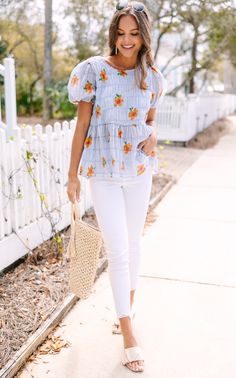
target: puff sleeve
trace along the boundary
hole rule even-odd
[[[153,66],[151,67],[152,71],[152,95],[150,105],[151,108],[156,108],[161,102],[166,92],[167,86],[167,82],[160,70],[157,67]]]
[[[80,100],[94,103],[96,94],[96,77],[95,72],[91,63],[88,58],[75,66],[72,71],[69,78],[68,87],[67,85],[68,93],[68,98],[70,102],[74,104],[78,104]]]

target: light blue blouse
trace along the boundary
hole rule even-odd
[[[87,178],[93,177],[130,178],[142,174],[148,166],[152,166],[152,173],[158,173],[158,166],[157,149],[153,151],[152,156],[147,156],[144,152],[137,148],[138,144],[152,134],[153,127],[146,124],[147,115],[150,108],[156,108],[164,94],[166,81],[159,69],[154,66],[148,67],[145,82],[148,88],[142,91],[135,82],[135,69],[120,70],[110,65],[103,56],[93,56],[77,64],[71,72],[68,84],[69,101],[76,104],[81,100],[94,103],[90,123],[84,143],[84,148],[81,157],[78,173]]]

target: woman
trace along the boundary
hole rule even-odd
[[[154,123],[157,104],[162,96],[165,80],[159,70],[153,66],[153,58],[151,48],[151,22],[149,13],[143,4],[132,1],[128,3],[118,3],[109,28],[109,41],[110,55],[105,57],[101,56],[93,56],[79,63],[71,73],[68,85],[69,99],[73,104],[78,104],[78,112],[77,123],[72,143],[71,159],[69,168],[67,193],[71,202],[79,201],[81,187],[77,172],[79,166],[79,174],[88,179],[95,212],[105,245],[108,258],[108,269],[116,311],[124,343],[122,363],[134,372],[143,371],[144,355],[136,340],[132,327],[134,295],[137,287],[140,264],[140,243],[148,207],[152,182],[152,173],[157,171],[157,162],[156,149],[157,139]]]

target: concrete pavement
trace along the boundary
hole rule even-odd
[[[142,240],[143,249],[141,274],[136,298],[137,312],[134,323],[136,336],[145,354],[145,372],[138,374],[145,378],[236,378],[236,237],[236,116],[230,134],[224,136],[214,148],[204,151],[186,171],[154,210],[157,217],[155,222],[145,230]],[[107,270],[96,281],[91,297],[84,301],[79,301],[66,317],[56,332],[72,344],[69,348],[62,349],[58,355],[45,355],[25,367],[20,377],[25,378],[33,377],[64,378],[126,378],[136,374],[121,365],[122,335],[111,335],[111,326],[115,315],[112,295]]]

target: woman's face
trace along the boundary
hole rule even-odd
[[[118,24],[117,33],[117,37],[116,44],[117,48],[122,55],[128,58],[128,57],[137,56],[138,52],[140,49],[142,45],[142,40],[139,29],[138,25],[134,17],[130,15],[126,15],[128,16],[121,16]]]

